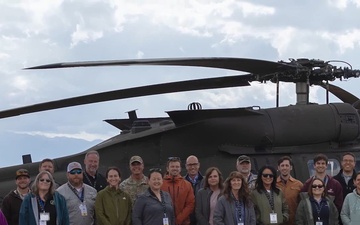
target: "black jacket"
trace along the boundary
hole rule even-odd
[[[7,195],[5,197],[2,203],[2,211],[6,218],[8,223],[8,225],[18,225],[19,223],[19,213],[22,202],[22,200],[15,190],[13,190]]]
[[[337,180],[341,185],[343,190],[343,199],[345,199],[346,195],[350,193],[352,193],[355,188],[353,181],[356,177],[356,171],[354,170],[353,172],[352,179],[349,180],[348,185],[347,185],[343,176],[342,177],[343,170],[341,169],[339,173],[335,176],[333,178]]]

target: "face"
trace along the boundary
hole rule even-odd
[[[99,165],[99,158],[97,154],[89,154],[84,160],[85,167],[87,172],[90,173],[96,173],[97,169],[98,171]]]
[[[241,163],[237,162],[237,168],[238,172],[240,172],[242,174],[249,174],[251,170],[251,163],[246,161],[245,161]]]
[[[354,181],[354,183],[357,189],[359,190],[360,188],[360,175],[357,175]]]
[[[273,181],[274,177],[274,175],[271,170],[266,168],[262,173],[261,179],[262,179],[264,185],[271,185]]]
[[[324,187],[322,182],[318,180],[314,180],[312,184],[312,191],[313,195],[322,195],[322,194],[324,191]]]
[[[199,163],[197,158],[195,157],[189,157],[187,160],[186,165],[187,173],[191,176],[196,176],[198,174],[200,166],[200,163]]]
[[[237,191],[240,190],[240,189],[242,185],[242,180],[239,178],[233,178],[230,182],[231,188],[233,191]]]
[[[44,174],[39,177],[38,188],[40,190],[47,190],[47,192],[50,188],[51,184],[51,180],[47,174]]]
[[[75,169],[71,170],[71,171],[67,173],[67,176],[68,180],[72,186],[77,187],[81,186],[83,183],[83,174],[81,169]]]
[[[121,179],[117,171],[115,170],[111,170],[108,172],[107,181],[111,188],[112,187],[118,187],[120,183]]]
[[[47,171],[51,173],[52,174],[54,174],[54,167],[52,163],[53,162],[47,161],[44,162],[44,164],[43,162],[39,168],[39,172],[43,171]]]
[[[286,176],[290,175],[290,171],[292,170],[292,167],[289,160],[284,160],[283,163],[282,161],[278,167],[278,171],[279,170],[282,176]]]
[[[167,173],[168,171],[169,175],[174,176],[178,176],[180,174],[181,170],[180,162],[176,161],[174,162],[169,162],[168,168],[167,169]]]
[[[29,178],[25,176],[21,176],[16,179],[16,184],[19,189],[24,189],[28,188],[28,187],[30,183],[30,178]]]
[[[321,173],[325,173],[326,171],[327,165],[325,160],[318,160],[314,165],[315,171],[320,174]]]
[[[149,187],[153,190],[160,190],[161,186],[162,186],[163,182],[162,174],[158,172],[153,172],[149,178]]]
[[[134,163],[130,164],[130,170],[133,175],[138,175],[143,174],[144,165],[142,163],[138,162],[132,162]]]
[[[344,172],[353,172],[353,171],[355,167],[356,161],[355,163],[354,157],[353,157],[350,155],[345,155],[342,160],[341,163],[342,168]]]
[[[209,186],[218,186],[219,184],[219,178],[220,180],[218,172],[215,170],[213,170],[209,176],[208,178],[208,182]]]

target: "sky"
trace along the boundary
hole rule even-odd
[[[360,69],[360,0],[307,0],[299,1],[181,0],[164,1],[156,0],[89,0],[85,1],[63,0],[18,0],[14,1],[0,0],[0,110],[93,93],[152,84],[211,77],[237,75],[237,71],[203,68],[156,66],[106,67],[47,70],[22,70],[27,67],[59,62],[97,60],[202,57],[228,57],[251,58],[274,61],[302,58],[329,60],[343,60],[349,63],[356,69]],[[136,108],[139,117],[166,117],[166,111],[186,109],[190,102],[201,102],[203,109],[256,106],[266,108],[275,106],[275,85],[271,83],[261,84],[254,82],[248,87],[219,89],[149,96],[29,114],[0,120],[0,168],[22,163],[22,155],[31,154],[34,162],[46,158],[54,158],[78,153],[119,133],[117,129],[102,120],[106,119],[127,118],[126,112]],[[280,105],[285,106],[296,102],[294,84],[280,83]],[[360,97],[360,79],[353,78],[346,81],[332,82]],[[311,87],[310,102],[325,103],[325,91],[317,86]],[[335,96],[330,101],[340,102]]]

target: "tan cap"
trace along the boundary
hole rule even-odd
[[[130,164],[131,164],[135,162],[139,162],[139,163],[143,164],[143,161],[141,157],[139,156],[132,156],[130,159],[129,165]]]
[[[250,163],[251,162],[250,157],[249,157],[245,155],[242,155],[238,157],[237,161],[240,163],[245,162],[249,162]]]

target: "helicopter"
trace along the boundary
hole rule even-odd
[[[328,174],[333,175],[340,170],[339,160],[342,154],[349,151],[360,157],[360,99],[341,88],[328,83],[332,81],[360,77],[360,70],[353,69],[349,63],[346,67],[333,66],[332,61],[312,59],[291,59],[287,62],[283,61],[274,62],[256,59],[238,58],[182,58],[178,59],[150,59],[128,60],[94,61],[58,63],[32,67],[25,69],[53,69],[100,66],[118,66],[141,65],[206,67],[246,72],[249,74],[173,82],[122,89],[31,105],[18,108],[0,111],[0,119],[32,113],[106,101],[169,93],[217,88],[249,86],[251,82],[275,82],[277,89],[276,107],[263,109],[257,106],[240,108],[202,109],[201,103],[195,102],[189,104],[188,109],[168,111],[168,117],[148,118],[138,118],[135,111],[128,111],[129,118],[104,120],[120,130],[119,134],[80,153],[55,159],[55,178],[60,183],[66,183],[66,167],[68,163],[74,161],[82,162],[87,151],[97,150],[100,156],[100,172],[104,172],[109,166],[118,166],[122,172],[122,178],[127,177],[129,158],[134,155],[139,155],[143,158],[146,168],[158,167],[163,168],[169,156],[177,156],[184,160],[190,155],[196,155],[199,159],[202,171],[211,166],[218,166],[225,176],[235,169],[236,159],[239,155],[247,155],[251,157],[253,170],[257,170],[263,165],[268,164],[276,166],[277,159],[284,155],[290,156],[293,160],[293,176],[302,181],[306,180],[313,172],[312,159],[316,153],[325,153],[329,158]],[[20,168],[28,169],[31,175],[36,175],[38,171],[38,163],[32,163],[30,158],[24,164],[0,169],[2,176],[0,180],[1,184],[0,197],[3,198],[14,186],[14,172]],[[296,84],[297,101],[295,105],[279,106],[279,82],[291,82]],[[309,103],[309,87],[313,85],[318,85],[324,88],[327,94],[326,104]],[[343,103],[329,103],[329,92],[340,99]],[[360,161],[357,161],[356,170],[360,170]]]

